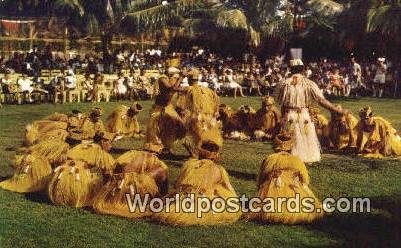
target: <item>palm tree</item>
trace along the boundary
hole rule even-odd
[[[401,39],[399,35],[401,31],[401,0],[388,0],[386,1],[381,1],[375,5],[371,6],[367,13],[367,20],[366,31],[370,34],[372,34],[378,38],[376,38],[377,44],[377,49],[379,53],[386,54],[391,57],[399,59],[397,54],[401,46]]]
[[[381,1],[375,5],[371,6],[367,14],[367,23],[366,28],[367,32],[374,32],[379,33],[383,35],[388,35],[392,36],[400,33],[401,29],[401,0],[390,0],[386,1]]]
[[[144,1],[137,0],[139,1],[134,1],[129,12],[126,15],[124,19],[124,23],[131,26],[131,31],[139,32],[156,30],[166,26],[170,20],[179,16],[184,15],[193,9],[197,5],[203,2],[200,0],[177,0],[171,3],[167,1],[156,0]]]
[[[344,8],[342,4],[331,0],[306,0],[302,2],[302,13],[297,13],[294,9],[296,6],[295,1],[283,0],[264,1],[262,0],[256,0],[252,1],[235,1],[237,8],[230,10],[222,11],[217,19],[217,25],[230,28],[240,28],[249,32],[249,36],[256,47],[259,43],[261,37],[274,38],[278,38],[283,41],[287,40],[296,31],[298,23],[297,22],[299,18],[303,18],[302,29],[306,34],[308,29],[315,26],[324,27],[328,29],[333,29],[335,18],[338,14],[342,12]],[[307,21],[309,25],[305,25]]]
[[[397,0],[348,0],[346,5],[350,6],[339,16],[336,29],[340,35],[343,44],[347,47],[349,51],[359,51],[360,54],[371,55],[374,53],[386,53],[386,50],[392,49],[395,50],[401,47],[401,41],[398,35],[401,30],[401,1]],[[387,51],[388,54],[396,54],[391,51]]]

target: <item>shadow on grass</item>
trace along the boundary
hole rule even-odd
[[[249,180],[256,180],[257,176],[255,173],[249,173],[237,171],[228,169],[227,171],[230,176],[238,179]]]
[[[170,162],[184,162],[190,159],[192,157],[188,155],[176,154],[161,154],[157,157],[159,157],[159,159],[164,160]]]
[[[16,145],[14,146],[7,147],[3,150],[5,151],[14,152],[14,151],[18,151],[19,147],[19,146]]]
[[[392,197],[380,198],[371,198],[371,207],[378,211],[371,213],[337,213],[333,215],[327,216],[322,220],[314,224],[304,227],[326,233],[344,241],[344,247],[400,247],[401,241],[401,216],[400,212],[401,208],[401,195],[396,195]]]
[[[33,193],[27,193],[25,194],[25,198],[30,201],[38,203],[43,203],[51,205],[52,203],[45,192],[37,192]]]
[[[120,155],[130,151],[133,149],[124,148],[116,147],[112,147],[110,151],[111,154],[116,154]]]

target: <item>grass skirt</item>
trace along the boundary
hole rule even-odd
[[[97,168],[89,169],[86,163],[82,161],[68,160],[54,170],[54,174],[49,184],[48,191],[49,198],[54,204],[70,206],[79,208],[80,207],[92,206],[94,197],[101,188],[103,184],[103,177],[101,171]]]
[[[54,139],[61,140],[65,140],[68,135],[67,128],[67,123],[65,122],[56,121],[40,120],[41,121],[36,121],[31,124],[26,126],[26,130],[24,144],[28,146],[41,141]]]
[[[398,135],[396,130],[392,127],[391,123],[381,117],[373,117],[375,125],[371,132],[364,132],[360,129],[358,136],[358,148],[361,153],[364,157],[371,158],[382,158],[386,156],[401,156],[401,137]]]
[[[305,165],[300,159],[285,152],[281,152],[268,156],[262,163],[258,177],[258,190],[257,197],[262,199],[271,198],[274,202],[274,211],[266,212],[253,213],[250,215],[252,219],[263,222],[274,223],[292,224],[305,223],[309,223],[323,216],[322,204],[321,204],[309,187],[309,176]],[[277,210],[279,204],[277,199],[280,197],[291,198],[295,198],[298,193],[300,201],[306,197],[313,199],[313,203],[315,210],[310,212],[302,210],[301,202],[299,202],[300,209],[295,212],[291,212],[287,207],[287,203],[283,203],[281,207],[281,212]],[[317,211],[318,207],[321,212]]]
[[[102,149],[102,147],[94,143],[88,144],[80,144],[71,149],[67,153],[67,158],[73,160],[78,160],[86,162],[89,166],[97,167],[110,174],[111,174],[115,167],[115,161],[113,157],[107,152]]]
[[[316,133],[314,124],[311,120],[308,109],[304,108],[300,110],[302,111],[290,110],[284,117],[284,128],[292,131],[295,138],[295,142],[291,152],[292,155],[297,156],[304,162],[308,163],[320,161],[321,157],[320,150],[320,144]]]
[[[127,112],[128,112],[129,108],[123,105],[122,105],[112,112],[112,114],[107,118],[106,125],[107,131],[113,133],[117,133],[126,137],[139,137],[140,135],[140,127],[136,115],[130,117]]]
[[[135,194],[139,194],[142,200],[145,194],[149,194],[149,200],[159,195],[159,189],[154,179],[150,175],[134,173],[125,173],[123,174],[119,174],[113,175],[110,181],[104,185],[96,197],[94,201],[93,207],[97,213],[113,215],[130,218],[143,218],[151,215],[151,211],[140,212],[138,208],[137,211],[131,212],[130,211],[127,200],[127,194],[130,194],[131,200]]]
[[[188,133],[189,149],[193,157],[200,157],[204,158],[213,159],[218,158],[222,148],[223,144],[223,139],[222,135],[221,126],[215,118],[205,115],[199,114],[197,118],[193,118],[189,124],[190,128]]]
[[[48,161],[44,158],[39,156],[31,155],[27,155],[17,158],[15,166],[16,170],[13,177],[4,181],[0,182],[0,187],[4,189],[16,192],[22,193],[35,192],[44,190],[47,186],[51,176],[52,172],[51,166]]]
[[[173,148],[176,142],[181,139],[185,137],[185,128],[181,122],[179,121],[179,117],[172,105],[170,105],[164,108],[155,105],[151,111],[150,116],[147,127],[144,148],[146,150],[153,152],[160,153],[164,148],[169,149]]]
[[[60,113],[59,113],[56,112],[52,114],[42,119],[44,120],[57,121],[64,122],[68,122],[68,115]]]
[[[24,149],[26,152],[35,156],[41,156],[47,159],[50,163],[51,164],[60,164],[64,161],[66,160],[66,154],[69,149],[69,145],[63,141],[59,140],[45,140],[31,146],[26,149]]]
[[[180,209],[176,209],[176,203],[174,202],[164,208],[162,212],[154,214],[153,218],[158,222],[170,225],[178,226],[201,225],[210,225],[227,224],[235,222],[241,217],[241,211],[231,212],[226,209],[221,212],[217,212],[209,211],[202,214],[201,218],[198,218],[197,210],[197,202],[200,198],[198,197],[206,197],[210,200],[217,198],[221,198],[225,199],[230,198],[236,198],[237,196],[229,181],[228,175],[224,168],[210,160],[199,160],[193,159],[186,162],[183,166],[176,184],[176,189],[175,194],[169,194],[173,197],[177,194],[179,194],[180,203],[189,193],[194,194],[194,212],[185,212]]]
[[[168,181],[167,180],[167,173],[168,169],[167,165],[151,153],[140,151],[129,151],[119,157],[116,161],[116,173],[112,176],[110,181],[104,186],[95,199],[94,206],[95,211],[99,213],[114,215],[131,218],[138,218],[150,216],[151,212],[148,210],[141,212],[137,209],[133,212],[129,211],[127,199],[127,194],[131,194],[131,200],[137,193],[143,201],[146,193],[148,195],[148,199],[150,200],[155,197],[159,197],[167,192]],[[164,171],[166,176],[165,180],[155,180],[149,172],[156,170],[155,169]]]

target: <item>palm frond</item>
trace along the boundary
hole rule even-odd
[[[324,16],[331,16],[339,14],[344,11],[344,5],[332,0],[307,0],[307,5],[316,12]]]
[[[247,30],[248,32],[249,26],[248,21],[246,16],[241,10],[237,9],[232,9],[234,10],[228,10],[220,12],[217,17],[216,22],[217,26],[225,28],[234,29],[238,29]]]
[[[394,3],[390,4],[379,6],[381,7],[372,8],[368,11],[367,18],[367,26],[366,28],[367,32],[376,32],[388,35],[393,34],[398,34],[401,30],[401,3]]]
[[[250,40],[252,44],[254,47],[258,47],[261,41],[261,37],[260,32],[255,31],[250,25],[249,36],[250,36]]]
[[[294,31],[293,26],[294,17],[292,15],[288,15],[283,18],[277,17],[271,18],[267,23],[267,24],[262,27],[263,33],[267,36],[284,38]]]
[[[163,5],[165,4],[160,4],[152,7],[128,13],[124,19],[123,23],[129,23],[132,25],[136,25],[139,32],[140,28],[144,29],[145,28],[149,29],[150,28],[157,28],[166,25],[167,21],[175,16],[180,15],[188,11],[195,5],[201,1],[199,0],[177,0],[177,1]]]
[[[79,0],[56,0],[55,3],[56,10],[57,9],[61,11],[73,12],[77,12],[81,17],[85,14],[85,10],[83,6]]]

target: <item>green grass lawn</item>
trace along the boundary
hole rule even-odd
[[[401,161],[392,159],[380,160],[369,160],[358,157],[324,154],[321,162],[309,166],[312,187],[319,197],[370,197],[373,209],[372,213],[337,213],[327,216],[321,221],[315,224],[290,226],[282,225],[264,225],[243,221],[225,226],[176,228],[151,223],[95,214],[90,210],[55,206],[48,202],[46,196],[39,194],[19,194],[0,190],[0,247],[160,247],[296,247],[349,246],[353,247],[382,246],[398,246],[401,242]],[[4,106],[0,110],[0,178],[11,177],[13,170],[10,165],[16,148],[21,144],[24,126],[34,120],[38,119],[54,112],[68,112],[76,108],[86,112],[95,105],[88,103],[81,104]],[[225,141],[221,162],[228,171],[232,183],[237,193],[252,196],[257,192],[255,179],[261,162],[265,156],[272,153],[271,143]],[[352,99],[336,101],[357,114],[357,110],[365,105],[372,105],[376,114],[391,120],[396,129],[401,130],[401,100],[364,98],[358,100]],[[131,149],[140,149],[144,140],[129,139],[116,142],[114,152],[115,156]],[[260,98],[222,98],[223,102],[234,107],[244,104],[250,104],[256,109],[259,105]],[[183,161],[166,161],[170,168],[170,183],[174,182]],[[142,102],[145,108],[139,115],[140,123],[144,128],[151,102]],[[120,103],[113,102],[96,104],[103,108],[106,116]],[[182,149],[177,149],[177,153],[186,154]]]

